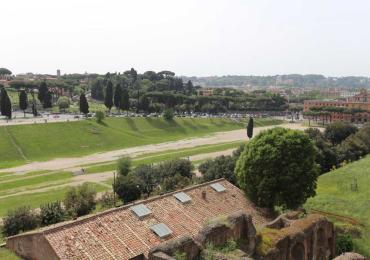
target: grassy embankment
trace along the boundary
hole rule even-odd
[[[357,251],[370,258],[370,156],[359,161],[351,163],[341,168],[323,175],[319,178],[317,190],[317,195],[313,198],[309,199],[305,205],[308,210],[319,210],[329,213],[328,217],[333,220],[336,224],[343,226],[344,225],[349,228],[360,229],[362,234],[360,238],[354,238],[356,252]],[[351,227],[351,222],[360,222]],[[357,182],[357,191],[354,187]],[[351,218],[346,220],[346,217]]]
[[[162,119],[140,118],[107,118],[104,124],[99,124],[92,120],[85,120],[77,122],[70,122],[27,125],[17,125],[4,127],[0,127],[0,153],[1,155],[0,168],[5,168],[26,163],[25,158],[30,161],[40,161],[47,160],[59,157],[73,157],[117,149],[127,148],[135,146],[172,141],[193,137],[198,137],[217,132],[234,130],[244,128],[244,123],[232,121],[227,119],[189,118],[179,118],[169,122]],[[256,120],[256,126],[261,125],[268,125],[281,123],[277,120],[261,119],[263,120]]]

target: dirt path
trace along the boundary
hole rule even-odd
[[[60,158],[42,162],[34,162],[24,165],[12,168],[4,169],[0,170],[0,172],[8,172],[25,173],[33,171],[52,170],[51,171],[72,169],[83,165],[97,163],[103,163],[117,160],[119,157],[126,156],[136,156],[148,153],[160,152],[173,149],[177,149],[192,148],[197,146],[214,144],[244,140],[246,140],[246,133],[244,129],[238,130],[224,132],[219,132],[209,136],[182,140],[171,142],[149,145],[140,146],[112,151],[93,154],[81,157],[67,158]],[[298,129],[303,130],[307,128],[298,124],[284,124],[278,126],[294,129]],[[259,127],[254,129],[254,135],[257,135],[261,131],[275,127],[277,126],[269,126],[265,127]]]

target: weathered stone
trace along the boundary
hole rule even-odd
[[[193,259],[197,257],[200,253],[200,248],[191,237],[185,236],[178,239],[163,243],[151,249],[148,256],[149,259],[159,259],[157,254],[156,253],[160,252],[162,257],[164,253],[168,256],[172,256],[177,252],[183,252],[186,254],[186,258],[189,259]],[[168,258],[164,258],[162,259],[166,259]]]
[[[336,257],[336,258],[333,259],[335,260],[366,260],[367,258],[357,253],[349,252],[346,253],[341,255]]]

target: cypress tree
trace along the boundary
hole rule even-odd
[[[114,103],[115,107],[119,110],[121,108],[122,94],[122,88],[120,84],[117,84],[115,89],[114,96]]]
[[[84,93],[83,92],[80,96],[80,112],[86,115],[89,113],[89,105],[87,101],[86,97]]]
[[[128,111],[129,109],[129,94],[127,88],[124,88],[122,91],[122,93],[120,105],[120,109]]]
[[[109,110],[110,111],[113,105],[113,85],[111,81],[110,79],[107,83],[104,102],[105,105]]]
[[[44,98],[43,107],[43,108],[47,109],[45,108],[51,108],[52,106],[52,93],[48,91],[47,91]]]
[[[25,118],[25,110],[27,109],[28,105],[28,103],[27,94],[25,90],[21,90],[20,92],[19,99],[19,106],[22,111],[23,109],[24,115]]]
[[[250,117],[248,122],[247,129],[247,135],[249,138],[250,140],[253,136],[253,119],[254,118]]]
[[[40,103],[44,104],[44,100],[48,92],[48,88],[46,82],[44,81],[42,82],[41,83],[39,89],[38,96],[38,100],[39,98]]]
[[[10,120],[12,116],[11,101],[8,95],[6,90],[3,88],[2,87],[1,94],[1,102],[0,107],[1,111],[1,115],[8,117]]]

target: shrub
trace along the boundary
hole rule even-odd
[[[338,234],[336,238],[336,251],[337,255],[347,252],[349,252],[353,251],[353,246],[354,246],[352,238],[347,234]]]
[[[6,236],[10,236],[18,234],[22,232],[34,229],[39,225],[40,221],[39,217],[35,212],[30,209],[30,207],[23,206],[14,210],[9,211],[6,216],[3,220],[3,234]]]
[[[66,97],[63,96],[59,98],[57,103],[60,110],[64,110],[69,108],[70,106],[70,100]]]
[[[113,189],[114,191],[122,201],[126,204],[133,201],[138,199],[141,197],[141,193],[138,182],[133,176],[129,175],[125,176],[126,175],[119,175],[115,182],[115,184],[113,184]]]
[[[70,216],[74,218],[88,214],[95,209],[96,203],[95,199],[96,195],[96,191],[87,183],[85,183],[77,187],[71,187],[67,193],[64,202],[65,207]]]
[[[111,208],[115,206],[115,196],[113,192],[107,191],[102,195],[102,196],[99,201],[102,207],[102,208],[106,209]]]
[[[60,222],[64,220],[65,214],[64,210],[62,207],[61,202],[57,201],[58,202],[54,202],[46,204],[40,206],[40,213],[41,225],[45,226],[53,224]]]
[[[213,160],[209,160],[203,163],[199,166],[199,169],[202,174],[204,181],[209,181],[221,178],[224,178],[234,184],[236,184],[236,176],[234,172],[235,165],[235,161],[232,156],[222,156],[224,155],[217,157]]]
[[[163,113],[163,116],[165,120],[169,121],[173,120],[174,114],[173,115],[173,110],[171,109],[165,109]]]
[[[128,175],[131,169],[131,159],[128,157],[123,157],[119,159],[117,165],[117,170],[118,174],[126,176]]]
[[[105,116],[104,112],[100,111],[96,111],[95,116],[96,120],[98,123],[102,123],[105,117]]]
[[[349,123],[338,121],[328,125],[325,130],[324,134],[327,139],[330,140],[333,145],[339,144],[349,136],[356,133],[358,129],[353,125]]]

